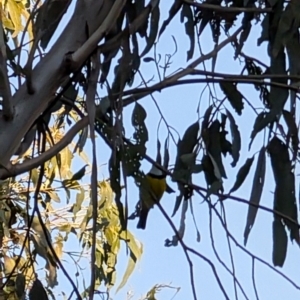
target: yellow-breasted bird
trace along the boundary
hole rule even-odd
[[[168,185],[166,181],[166,174],[159,169],[154,165],[153,165],[150,171],[146,174],[144,184],[140,184],[140,191],[139,193],[140,201],[139,222],[138,220],[137,228],[141,229],[145,229],[148,215],[150,209],[153,208],[154,204],[159,202],[163,196],[164,192],[170,193],[175,192]]]

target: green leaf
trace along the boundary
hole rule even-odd
[[[252,204],[259,205],[263,189],[265,177],[266,164],[265,151],[265,147],[262,147],[259,153],[258,159],[257,160],[257,164],[254,176],[249,204],[247,217],[247,221],[244,232],[244,245],[246,245],[250,232],[254,224],[256,217],[258,209],[258,207],[250,204]]]
[[[188,20],[185,23],[185,31],[188,36],[190,40],[190,48],[187,52],[187,61],[191,59],[193,56],[195,44],[195,31],[194,33],[195,25],[193,16],[193,12],[190,5],[183,3],[181,11],[181,20],[180,18],[181,23],[183,23],[185,18]]]
[[[237,84],[232,82],[221,81],[220,83],[220,87],[223,92],[229,101],[231,105],[240,116],[244,107],[243,99],[243,95],[237,90]]]
[[[226,109],[226,113],[230,123],[230,128],[232,140],[232,153],[231,153],[233,160],[231,164],[233,168],[234,167],[235,167],[239,159],[241,147],[241,138],[239,130],[233,117],[231,113]]]
[[[286,258],[288,241],[287,239],[287,235],[286,231],[282,222],[279,218],[275,218],[273,222],[273,262],[274,266],[277,266],[282,267]]]
[[[252,158],[248,158],[244,165],[241,167],[237,174],[235,183],[234,184],[234,185],[229,192],[229,194],[230,194],[240,188],[241,184],[242,185],[246,178],[249,173],[251,167],[254,160],[254,155]]]

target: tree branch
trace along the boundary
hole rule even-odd
[[[96,48],[99,42],[104,36],[105,34],[109,32],[112,27],[119,16],[126,2],[125,0],[116,0],[113,5],[107,16],[101,25],[88,39],[76,52],[72,54],[72,61],[75,65],[76,66],[80,66],[88,57]],[[89,22],[87,24],[89,27]]]
[[[58,143],[53,146],[48,150],[39,156],[26,161],[21,164],[11,165],[6,169],[0,169],[0,179],[5,179],[9,177],[16,176],[29,171],[41,165],[49,160],[66,147],[70,144],[77,133],[81,130],[88,125],[88,117],[85,117],[82,119],[72,127]]]

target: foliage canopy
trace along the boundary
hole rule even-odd
[[[0,81],[1,85],[0,148],[1,207],[0,217],[1,269],[1,299],[46,299],[57,296],[57,269],[61,270],[70,282],[73,290],[69,299],[93,298],[104,285],[108,291],[115,284],[117,260],[122,242],[128,251],[128,265],[119,288],[124,287],[143,251],[143,247],[129,229],[128,179],[132,177],[140,188],[146,184],[141,165],[143,159],[155,165],[168,176],[177,186],[173,212],[166,212],[160,204],[154,209],[160,209],[174,232],[173,239],[166,239],[165,247],[181,245],[189,262],[191,253],[208,263],[225,298],[230,299],[211,261],[185,243],[186,214],[196,196],[200,196],[213,214],[219,218],[229,242],[235,243],[253,259],[268,264],[238,243],[227,226],[225,215],[226,200],[230,199],[248,204],[248,211],[244,231],[244,247],[248,240],[259,210],[264,210],[273,215],[272,262],[274,267],[283,267],[291,243],[300,244],[296,189],[297,183],[295,174],[299,158],[298,114],[297,107],[300,73],[299,52],[300,1],[268,0],[208,0],[204,1],[178,0],[169,1],[168,19],[161,20],[162,0],[105,0],[94,2],[87,0],[77,0],[74,6],[71,0],[55,1],[0,1],[2,30],[0,36]],[[163,145],[157,139],[157,153],[164,152],[163,157],[151,158],[147,150],[150,129],[145,121],[152,114],[138,101],[173,86],[200,84],[208,91],[208,99],[202,99],[197,121],[192,122],[180,139],[173,138],[173,129],[162,115],[162,124],[166,125],[168,135]],[[91,265],[91,282],[81,290],[65,269],[62,258],[65,254],[74,260],[74,253],[64,253],[64,245],[72,234],[80,242],[81,248],[76,255],[83,259],[87,257]],[[175,52],[162,58],[158,48],[178,14],[188,41],[185,65],[171,73],[172,61],[181,45],[173,32]],[[108,164],[109,180],[98,180],[96,136],[105,142],[111,154]],[[268,61],[263,61],[244,52],[255,26],[262,26],[261,36],[256,37],[258,48],[266,42]],[[218,72],[220,54],[226,46],[232,48],[232,61],[239,61],[240,71],[235,74]],[[272,208],[260,205],[269,165],[273,174],[275,186]],[[209,33],[214,49],[203,55],[200,39]],[[247,181],[252,183],[251,194],[241,198],[234,195]],[[156,72],[151,80],[144,80],[141,69],[148,65],[155,66]],[[40,257],[45,261],[46,280],[38,279],[37,261]],[[248,298],[232,268],[224,266],[234,279],[234,288]],[[245,135],[240,131],[240,122],[247,119],[252,129]],[[124,125],[125,108],[133,106],[130,125]],[[156,293],[165,286],[158,285],[148,292],[146,299],[156,299]],[[244,84],[250,86],[257,99],[251,100],[243,91]],[[237,175],[232,188],[227,190],[226,183],[235,171]],[[61,34],[54,34],[60,29],[62,17],[70,17]],[[84,166],[75,172],[71,162],[80,159]],[[299,288],[296,284],[277,269],[269,265],[272,270]],[[180,224],[174,224],[170,216],[178,215],[180,209],[181,213]],[[194,279],[191,274],[192,295],[197,298]],[[192,179],[202,173],[204,180],[197,184]],[[242,150],[247,144],[249,155],[244,157]],[[89,171],[90,180],[87,184],[82,180]],[[87,144],[91,146],[91,157],[86,155]],[[170,152],[171,147],[176,147],[176,155]],[[248,176],[255,167],[253,179]],[[199,242],[200,231],[195,224]],[[250,112],[256,116],[249,120]],[[80,266],[76,275],[80,278]]]

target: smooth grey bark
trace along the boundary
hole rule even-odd
[[[70,52],[74,52],[82,46],[87,39],[86,32],[86,23],[88,26],[90,35],[95,32],[106,18],[114,2],[113,0],[100,0],[96,1],[84,0],[77,0],[75,9],[71,19],[58,39],[49,52],[36,66],[32,72],[32,82],[35,93],[31,95],[27,93],[26,83],[24,83],[16,93],[12,96],[12,104],[15,112],[13,120],[9,121],[5,121],[2,114],[0,118],[0,164],[5,167],[8,166],[10,160],[25,134],[36,119],[47,107],[49,103],[53,98],[62,81],[69,75],[66,71],[64,64],[65,55]],[[91,53],[85,53],[86,59]]]

